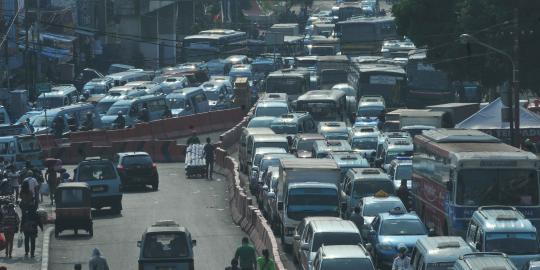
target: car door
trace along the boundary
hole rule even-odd
[[[300,246],[307,244],[310,248],[312,246],[313,238],[313,236],[314,238],[312,225],[310,224],[305,230],[305,231],[301,239]],[[309,258],[311,250],[304,250],[300,248],[300,257],[299,261],[302,269],[304,270],[308,270],[309,268],[308,266]]]

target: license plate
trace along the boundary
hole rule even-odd
[[[94,186],[96,187],[92,187],[92,191],[97,192],[101,192],[105,190],[105,187],[101,186]]]

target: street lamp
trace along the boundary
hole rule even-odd
[[[517,67],[513,57],[508,53],[492,46],[479,40],[475,37],[469,34],[464,33],[460,35],[459,39],[462,44],[474,43],[489,49],[502,55],[506,57],[510,62],[512,66],[512,95],[514,99],[513,104],[510,98],[510,127],[511,143],[515,146],[519,146],[520,142],[516,140],[520,137],[519,118],[520,118],[519,101],[519,84],[518,77],[519,71]],[[514,128],[514,122],[515,124],[515,131]],[[513,117],[512,114],[512,109],[513,111]]]

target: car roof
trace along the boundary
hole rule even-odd
[[[333,159],[313,159],[295,158],[290,159],[283,159],[280,161],[281,165],[284,169],[290,168],[295,169],[315,169],[313,168],[322,169],[340,169],[336,163]]]
[[[416,249],[421,251],[424,255],[426,262],[447,261],[454,261],[458,259],[462,255],[473,252],[472,248],[464,241],[462,237],[456,236],[438,236],[436,237],[427,237],[418,239],[416,243]],[[426,256],[427,253],[430,256]]]
[[[150,156],[147,152],[143,152],[142,151],[138,152],[121,152],[116,154],[121,157],[130,156],[143,155]]]
[[[410,220],[412,219],[417,220],[421,222],[420,219],[416,213],[412,212],[404,213],[406,212],[396,213],[392,213],[389,212],[385,213],[380,213],[379,215],[382,221],[383,220]]]
[[[359,230],[353,222],[349,220],[315,220],[310,223],[315,233],[328,232],[359,233]]]
[[[288,107],[288,104],[284,101],[276,101],[268,100],[265,100],[258,102],[256,106],[257,108],[260,107]]]
[[[288,142],[287,138],[281,135],[275,134],[255,134],[257,135],[253,135],[253,140],[254,142],[267,141],[273,141],[284,142]]]
[[[177,224],[173,221],[167,220],[163,220],[165,221],[159,221],[152,225],[146,229],[145,233],[168,232],[182,232],[188,234],[189,234],[188,230],[184,227],[181,226]]]
[[[87,158],[79,163],[79,165],[81,165],[91,163],[110,163],[112,162],[108,159],[104,159],[100,157],[87,157]]]
[[[374,204],[378,203],[382,201],[386,201],[401,202],[401,200],[399,197],[389,195],[391,196],[380,197],[382,196],[371,196],[363,197],[362,200],[364,205],[373,204]]]
[[[262,155],[269,153],[287,153],[285,149],[277,147],[260,147],[255,150],[255,154],[264,154]]]
[[[389,176],[382,169],[378,168],[354,168],[349,170],[349,172],[353,174],[355,180],[390,180]]]
[[[57,187],[60,188],[89,188],[89,185],[85,182],[70,182],[68,183],[62,183]]]
[[[297,134],[296,137],[297,138],[300,140],[324,140],[325,138],[322,134],[316,133],[304,133],[302,134]]]
[[[494,253],[472,253],[470,254],[466,254],[462,256],[458,259],[454,265],[454,269],[458,269],[475,270],[479,269],[482,270],[515,270],[517,269],[510,261],[506,255],[502,253],[498,254]]]
[[[492,207],[481,207],[473,213],[472,219],[476,221],[482,228],[486,232],[536,232],[536,228],[529,220],[525,218],[523,214],[513,207],[501,207],[496,206]]]
[[[322,245],[319,252],[322,254],[322,260],[329,259],[355,258],[366,259],[370,259],[370,255],[363,246],[359,245],[336,245],[326,246]]]

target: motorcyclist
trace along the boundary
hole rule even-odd
[[[171,111],[169,107],[167,106],[165,106],[165,109],[162,115],[162,118],[172,118],[173,116]]]
[[[125,128],[126,121],[124,116],[123,115],[122,111],[119,111],[117,114],[117,118],[113,121],[114,127],[117,129],[121,129]]]
[[[85,119],[83,123],[82,122],[81,130],[86,131],[93,130],[94,126],[93,114],[92,112],[88,112],[85,117]]]
[[[65,129],[65,124],[63,116],[59,115],[54,120],[52,126],[53,132],[56,138],[61,138],[63,133]]]
[[[145,103],[144,102],[143,107],[140,113],[139,120],[142,122],[149,122],[150,120],[150,115],[147,103]]]
[[[78,130],[77,121],[71,114],[67,119],[67,124],[70,131],[74,132]]]

